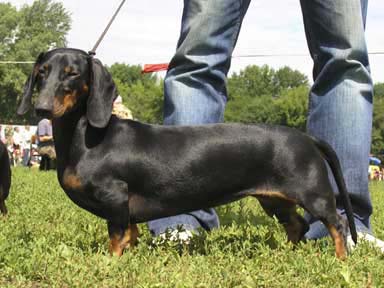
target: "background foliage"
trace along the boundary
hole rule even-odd
[[[129,65],[121,63],[114,63],[109,69],[123,99],[123,103],[131,110],[135,118],[148,123],[161,123],[162,119],[163,103],[163,89],[162,80],[158,78],[155,74],[141,74],[142,67],[138,65]]]
[[[55,47],[64,47],[66,44],[66,35],[70,28],[70,17],[68,13],[60,2],[54,2],[50,0],[39,0],[30,5],[24,5],[19,11],[9,3],[0,3],[0,59],[3,61],[9,61],[28,60],[35,59],[39,53]],[[0,64],[0,119],[2,123],[18,123],[22,122],[26,123],[35,124],[36,120],[31,113],[24,118],[20,118],[15,116],[16,107],[18,102],[18,98],[22,92],[22,88],[28,76],[31,72],[32,68],[32,64]]]
[[[373,118],[372,144],[371,150],[373,154],[381,154],[382,161],[384,158],[384,103],[384,83],[378,83],[375,86],[374,94],[375,92],[374,102],[373,109],[374,107]]]

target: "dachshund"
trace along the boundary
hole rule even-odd
[[[113,102],[117,95],[117,90],[110,74],[99,60],[81,50],[69,48],[58,48],[39,55],[25,86],[18,110],[19,115],[25,114],[32,105],[32,96],[35,85],[38,93],[34,106],[37,115],[52,119],[54,140],[57,156],[58,181],[65,192],[75,204],[107,221],[110,253],[121,256],[125,248],[133,246],[138,238],[137,223],[228,203],[247,196],[256,197],[268,216],[275,216],[285,229],[289,241],[295,244],[304,238],[309,226],[302,216],[296,212],[297,204],[324,223],[333,239],[337,258],[343,259],[347,256],[346,241],[348,224],[346,219],[337,214],[335,196],[328,177],[327,162],[335,178],[339,191],[339,198],[345,209],[352,238],[356,243],[356,231],[351,203],[342,174],[340,163],[334,150],[325,142],[288,127],[267,125],[213,124],[194,126],[173,126],[151,125],[131,120],[120,119],[111,114]]]
[[[5,204],[5,201],[9,194],[9,192],[11,184],[11,175],[10,162],[7,148],[4,143],[0,140],[0,210],[3,215],[7,215],[7,208]]]

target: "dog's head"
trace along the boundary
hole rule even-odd
[[[111,76],[99,60],[95,59],[85,52],[81,50],[66,48],[59,48],[39,55],[34,66],[33,70],[24,86],[24,92],[19,106],[17,112],[20,115],[25,114],[31,106],[34,87],[37,86],[38,96],[35,105],[36,114],[49,118],[59,118],[64,115],[68,114],[82,106],[86,105],[86,115],[90,124],[95,127],[102,128],[106,126],[109,121],[112,110],[113,102],[117,95],[116,88]]]

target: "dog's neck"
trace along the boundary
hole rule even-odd
[[[57,170],[60,182],[66,169],[68,168],[74,170],[84,153],[96,146],[103,141],[107,129],[103,128],[96,128],[91,126],[88,122],[85,109],[79,109],[69,114],[59,118],[52,120],[53,132],[57,161]]]
[[[57,169],[59,178],[63,175],[64,171],[69,165],[73,165],[72,162],[76,159],[71,159],[70,156],[71,149],[74,135],[79,121],[84,114],[84,111],[78,110],[66,115],[59,118],[55,118],[52,120],[53,132],[55,146],[57,158]]]

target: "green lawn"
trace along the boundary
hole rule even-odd
[[[139,245],[131,251],[126,252],[120,259],[108,256],[108,236],[105,222],[74,205],[57,184],[56,173],[16,168],[13,172],[13,183],[11,193],[7,202],[9,211],[8,219],[0,219],[0,287],[263,287],[384,287],[384,256],[365,243],[361,244],[345,262],[338,261],[334,256],[334,248],[329,238],[300,244],[295,250],[286,241],[284,232],[274,219],[268,218],[254,199],[246,199],[217,209],[221,217],[222,227],[208,234],[204,233],[194,238],[190,246],[181,246],[174,244],[152,245],[152,240],[145,225],[140,225],[141,235]],[[371,190],[375,212],[372,218],[372,226],[377,236],[384,240],[384,183],[371,183]]]

